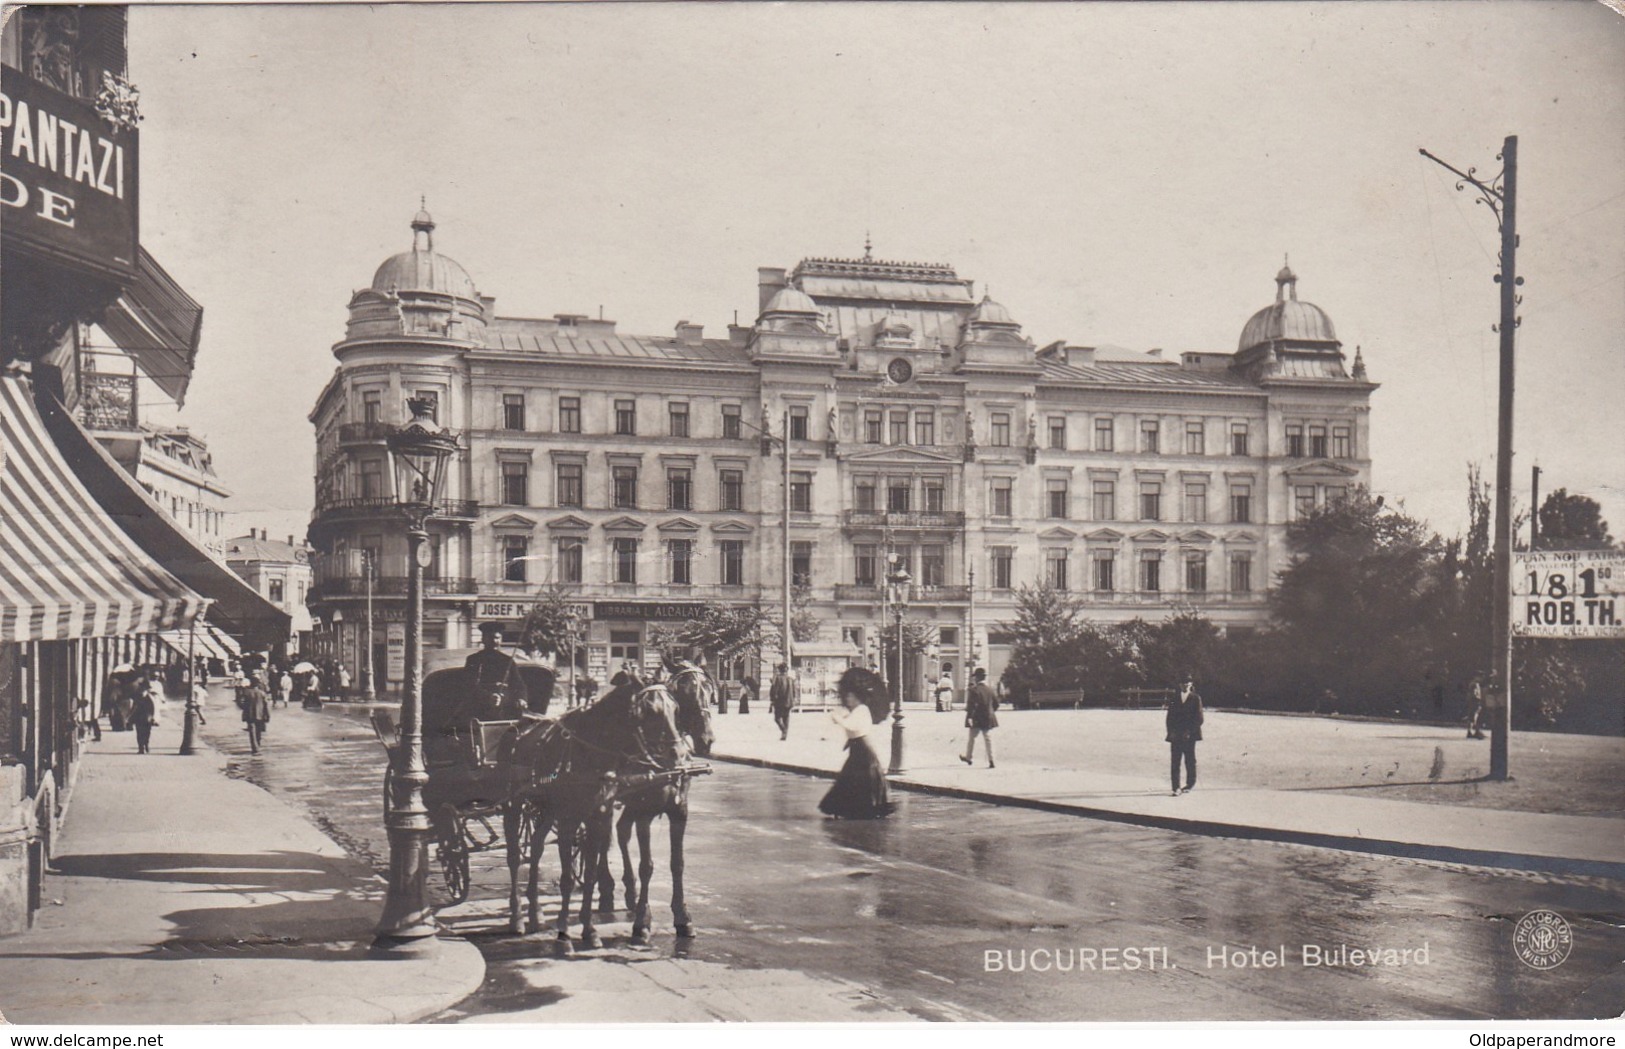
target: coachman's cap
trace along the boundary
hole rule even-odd
[[[501,624],[493,622],[482,623],[478,628],[483,639],[490,640],[493,636],[500,640],[504,629]]]

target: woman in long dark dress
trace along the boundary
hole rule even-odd
[[[894,809],[884,774],[869,738],[873,725],[885,718],[886,706],[883,684],[878,674],[862,668],[851,668],[842,675],[838,687],[842,706],[830,714],[846,735],[847,758],[833,786],[819,804],[821,811],[833,818],[868,819],[887,817]]]

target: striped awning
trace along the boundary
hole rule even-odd
[[[167,631],[158,635],[161,641],[184,660],[191,653],[224,662],[228,657],[226,650],[218,644],[213,634],[200,621],[194,634],[192,631]]]
[[[143,552],[103,510],[58,452],[35,407],[27,378],[0,374],[0,641],[21,642],[151,633],[188,627],[206,610],[208,602]]]

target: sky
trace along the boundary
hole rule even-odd
[[[231,533],[302,534],[312,505],[313,431],[307,416],[333,370],[349,297],[387,256],[408,248],[420,194],[437,220],[436,248],[463,264],[504,315],[599,312],[634,334],[665,334],[684,318],[720,335],[732,319],[753,320],[757,266],[792,266],[804,256],[860,256],[868,232],[877,258],[949,263],[1005,304],[1035,342],[1232,352],[1247,317],[1274,300],[1274,275],[1289,254],[1301,297],[1327,310],[1350,357],[1361,347],[1372,379],[1373,487],[1449,536],[1465,528],[1467,463],[1493,477],[1497,397],[1495,217],[1417,149],[1492,175],[1504,136],[1517,134],[1521,293],[1514,477],[1525,506],[1531,464],[1543,467],[1543,492],[1562,486],[1598,499],[1617,536],[1625,533],[1625,449],[1617,411],[1625,390],[1625,19],[1589,0],[1423,3],[1050,4],[620,4],[145,6],[130,11],[130,71],[142,99],[142,242],[206,309],[198,366],[180,421],[206,436],[232,498]]]

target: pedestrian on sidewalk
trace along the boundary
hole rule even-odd
[[[1470,710],[1467,727],[1467,738],[1478,739],[1486,738],[1480,728],[1480,723],[1486,711],[1482,678],[1476,674],[1470,680],[1468,686],[1468,697]]]
[[[295,694],[295,680],[291,674],[285,670],[278,675],[277,693],[281,698],[282,705],[287,708]]]
[[[251,753],[258,754],[262,737],[271,715],[271,702],[265,691],[250,681],[238,689],[237,701],[249,740]]]
[[[787,739],[791,711],[795,703],[797,689],[795,680],[788,674],[788,665],[782,662],[775,667],[775,675],[770,685],[770,705],[775,723],[781,732],[781,741]]]
[[[846,735],[847,758],[834,784],[819,804],[820,811],[835,818],[858,819],[884,818],[893,811],[887,781],[868,737],[873,726],[885,718],[889,705],[882,680],[874,673],[861,668],[850,668],[841,676],[838,686],[841,704],[830,716]]]
[[[1195,689],[1192,675],[1184,674],[1178,694],[1169,703],[1166,716],[1166,739],[1170,746],[1170,771],[1172,794],[1176,796],[1194,788],[1197,770],[1195,744],[1202,739],[1201,727],[1204,719],[1202,701]],[[1186,772],[1185,787],[1180,788],[1180,766],[1183,759]]]
[[[157,696],[161,687],[155,678],[145,678],[139,680],[129,719],[135,730],[139,753],[144,754],[150,753],[151,728],[159,722]]]
[[[738,714],[748,714],[750,702],[759,698],[759,684],[753,676],[747,674],[741,679],[738,703]]]
[[[935,685],[935,709],[939,712],[947,711],[953,709],[954,691],[953,663],[944,662],[941,667],[941,671]]]
[[[350,696],[351,684],[351,678],[347,665],[340,664],[336,673],[339,700],[348,700]]]
[[[998,703],[997,695],[986,683],[986,670],[978,667],[973,673],[973,683],[967,691],[965,724],[968,730],[966,753],[959,757],[967,765],[973,764],[975,743],[979,734],[984,742],[989,768],[995,768],[991,731],[999,726],[996,714]]]

